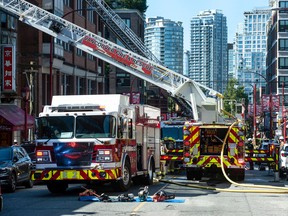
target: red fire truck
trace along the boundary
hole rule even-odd
[[[53,96],[52,104],[44,107],[43,111],[36,120],[36,169],[32,176],[32,179],[46,184],[50,192],[55,193],[64,192],[70,183],[77,183],[81,182],[86,183],[114,181],[116,188],[122,191],[126,190],[130,187],[132,178],[134,182],[140,182],[146,185],[152,184],[154,172],[159,171],[160,163],[160,126],[159,122],[160,116],[160,109],[146,105],[130,105],[128,96],[110,94],[112,95],[83,95]]]

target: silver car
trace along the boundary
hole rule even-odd
[[[284,144],[282,148],[280,149],[279,158],[279,174],[281,178],[282,178],[286,176],[287,176],[288,179],[288,172],[287,174],[288,168],[288,144]]]

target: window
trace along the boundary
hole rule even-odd
[[[288,76],[279,76],[278,88],[282,88],[283,86],[284,83],[284,87],[287,88],[288,88]]]
[[[64,5],[65,5],[69,7],[71,7],[71,0],[64,0]]]
[[[281,57],[283,58],[279,58],[279,69],[288,69],[288,58],[286,57]]]
[[[279,23],[279,32],[288,32],[288,20],[280,20]]]
[[[279,1],[279,7],[282,8],[288,8],[288,2],[286,1]],[[279,13],[287,13],[287,10],[279,10]]]
[[[79,10],[78,13],[83,16],[83,11],[81,9],[85,8],[83,6],[83,0],[77,0],[77,9]]]
[[[288,39],[279,39],[279,50],[282,51],[287,51],[288,49]]]

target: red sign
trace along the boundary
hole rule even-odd
[[[12,46],[3,46],[3,68],[3,79],[2,77],[3,83],[3,91],[10,91],[15,90],[15,81],[13,77],[14,71],[14,64],[15,66],[14,57],[14,50]]]
[[[263,95],[262,98],[262,111],[264,112],[268,112],[270,111],[270,107],[272,112],[278,112],[279,110],[280,104],[280,100],[279,95]],[[270,101],[270,96],[271,98],[271,104]]]
[[[93,49],[94,52],[98,52],[105,55],[110,57],[117,61],[122,63],[135,69],[142,72],[147,75],[151,75],[153,70],[153,66],[149,63],[147,63],[142,59],[136,56],[133,56],[128,53],[127,53],[123,50],[118,49],[117,47],[113,47],[101,41],[97,41],[97,40],[89,36],[85,36],[83,40],[82,39],[82,44],[89,47]]]

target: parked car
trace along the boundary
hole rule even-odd
[[[14,146],[4,147],[0,147],[0,182],[2,189],[6,189],[10,192],[15,192],[17,185],[23,185],[27,188],[33,188],[33,182],[31,179],[31,172],[33,168],[33,164],[29,156],[24,148],[20,146]]]
[[[282,148],[280,149],[279,158],[279,174],[281,178],[285,177],[285,175],[286,175],[288,179],[288,172],[287,174],[288,168],[288,144],[284,144]]]

